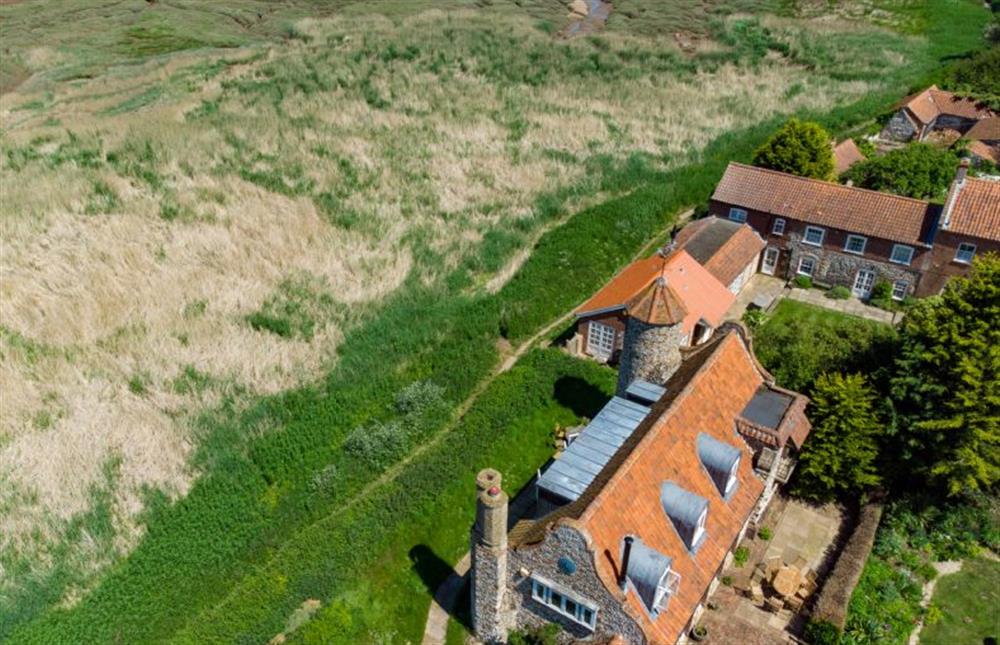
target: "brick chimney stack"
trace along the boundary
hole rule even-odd
[[[477,639],[484,643],[501,643],[506,641],[507,633],[503,612],[507,579],[507,531],[508,497],[500,487],[501,479],[500,473],[492,469],[484,469],[476,477],[477,499],[476,520],[471,532],[471,608],[473,630]]]

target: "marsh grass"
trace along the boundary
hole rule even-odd
[[[40,634],[111,637],[114,624],[140,640],[172,634],[196,614],[210,621],[218,593],[309,517],[331,511],[333,500],[357,490],[378,473],[340,449],[348,430],[379,420],[390,423],[392,393],[431,374],[455,402],[493,365],[496,335],[522,340],[608,276],[672,210],[702,200],[726,160],[740,150],[725,134],[794,111],[817,114],[864,97],[840,119],[882,104],[927,63],[924,40],[879,30],[880,45],[852,55],[844,36],[871,33],[867,26],[714,14],[703,25],[721,41],[703,56],[685,56],[663,40],[612,27],[600,37],[563,42],[536,28],[537,20],[561,17],[562,4],[539,2],[522,9],[413,13],[411,3],[386,3],[380,16],[353,4],[340,19],[298,21],[281,46],[255,41],[235,52],[200,46],[249,42],[185,27],[183,20],[157,32],[160,14],[81,40],[79,62],[49,50],[31,52],[29,63],[44,72],[19,92],[0,97],[0,112],[15,115],[1,138],[5,199],[0,207],[4,312],[0,380],[9,413],[2,420],[5,490],[1,546],[21,563],[5,581],[0,637],[41,614]],[[146,586],[123,569],[94,597],[76,582],[108,563],[77,544],[61,552],[71,522],[95,506],[90,493],[111,454],[121,461],[113,489],[117,555],[134,548],[149,521],[155,537],[135,556],[157,580],[181,574],[181,583]],[[572,229],[554,229],[526,256],[539,231],[580,209],[637,188],[636,194],[592,210]],[[229,606],[217,628],[266,634],[275,618],[244,616]],[[276,394],[339,368],[349,362],[319,399],[307,388]],[[103,48],[127,42],[136,59],[116,66]],[[82,598],[85,605],[64,620],[46,612],[60,600],[67,609]],[[115,585],[132,589],[133,606],[122,619]],[[38,34],[50,8],[17,18]],[[338,412],[322,427],[308,420],[315,408]],[[44,108],[13,112],[9,108],[39,99],[45,91]],[[676,170],[703,159],[708,164],[689,176]],[[200,622],[191,626],[195,641],[213,629]],[[223,8],[223,23],[248,17]],[[282,286],[308,275],[309,289]],[[180,558],[169,572],[161,568],[168,553]],[[301,437],[285,426],[290,419],[304,427]],[[296,584],[319,588],[301,571]],[[201,493],[185,498],[197,475]]]

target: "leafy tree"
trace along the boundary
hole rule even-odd
[[[1000,45],[995,44],[988,49],[982,50],[971,57],[958,63],[951,69],[942,86],[960,95],[977,99],[995,109],[1000,110],[1000,75],[997,71],[1000,67]],[[987,33],[987,37],[1000,39],[1000,28],[995,20]]]
[[[800,176],[822,179],[828,179],[833,176],[834,160],[830,134],[817,123],[800,121],[792,118],[754,152],[753,164],[760,167],[768,168]]]
[[[940,199],[944,197],[955,174],[959,159],[952,151],[939,149],[925,143],[913,143],[901,148],[857,163],[846,172],[845,176],[861,187],[922,199]]]
[[[990,489],[1000,482],[1000,256],[992,254],[975,259],[969,277],[952,279],[941,296],[917,301],[901,324],[901,344],[891,388],[900,420],[899,444],[893,452],[906,461],[914,474],[940,483],[950,495]]]
[[[880,477],[876,469],[881,426],[875,414],[875,393],[861,374],[847,375],[828,373],[817,378],[812,396],[812,409],[810,413],[813,428],[800,460],[796,487],[801,495],[818,499],[828,499],[840,493],[856,493],[880,483]]]

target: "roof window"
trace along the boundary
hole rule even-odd
[[[647,611],[654,619],[666,608],[671,597],[678,592],[681,576],[672,570],[672,559],[635,538],[631,550],[626,577]]]
[[[697,450],[699,458],[722,497],[728,501],[737,487],[738,481],[738,471],[741,455],[739,449],[725,442],[720,441],[704,433],[700,433],[697,438]]]

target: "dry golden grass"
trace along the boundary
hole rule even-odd
[[[6,164],[1,171],[0,232],[4,244],[0,258],[0,405],[0,547],[29,557],[44,571],[47,553],[70,520],[87,510],[109,457],[121,460],[113,491],[118,553],[135,544],[145,486],[182,496],[197,475],[188,464],[195,442],[189,418],[227,394],[276,392],[321,373],[357,312],[393,292],[412,271],[430,280],[460,260],[492,229],[534,216],[538,195],[593,179],[582,161],[602,154],[618,160],[642,151],[663,167],[681,163],[720,134],[790,111],[852,101],[877,87],[877,81],[838,82],[783,62],[765,61],[756,68],[727,65],[686,77],[663,71],[634,77],[556,76],[538,86],[500,82],[470,64],[443,77],[406,58],[372,66],[371,85],[389,104],[376,108],[352,85],[362,68],[346,69],[344,87],[286,94],[276,105],[268,95],[242,94],[232,85],[269,69],[280,77],[326,51],[345,61],[364,47],[363,40],[446,43],[442,29],[470,27],[509,31],[533,43],[550,42],[527,21],[507,17],[499,26],[472,12],[444,14],[436,11],[397,21],[373,17],[298,22],[297,30],[313,39],[232,51],[185,52],[112,69],[97,78],[52,85],[31,82],[0,98],[4,148],[33,150],[50,159],[71,131],[106,153],[147,140],[155,151],[159,188],[107,165],[35,161],[20,171]],[[292,275],[312,276],[349,314],[323,317],[311,339],[282,337],[250,326],[246,321]],[[314,189],[278,195],[238,175],[242,170],[265,173],[297,164]],[[337,208],[355,219],[334,226],[310,198],[327,189],[342,190]],[[433,231],[427,243],[438,264],[420,265],[407,235],[421,229]],[[95,183],[104,181],[118,198],[105,213],[87,214]],[[496,291],[528,255],[524,249],[484,286]],[[670,47],[654,41],[608,33],[611,47]],[[36,70],[59,56],[42,46],[27,55]],[[117,108],[153,87],[163,93],[129,111]],[[220,59],[244,61],[207,76],[192,72]],[[207,101],[217,102],[218,116],[198,120],[187,115]],[[197,389],[176,386],[191,367],[206,378]],[[97,568],[111,557],[81,550],[77,559]],[[169,221],[159,215],[169,199],[185,214]],[[0,574],[0,589],[15,583]]]

